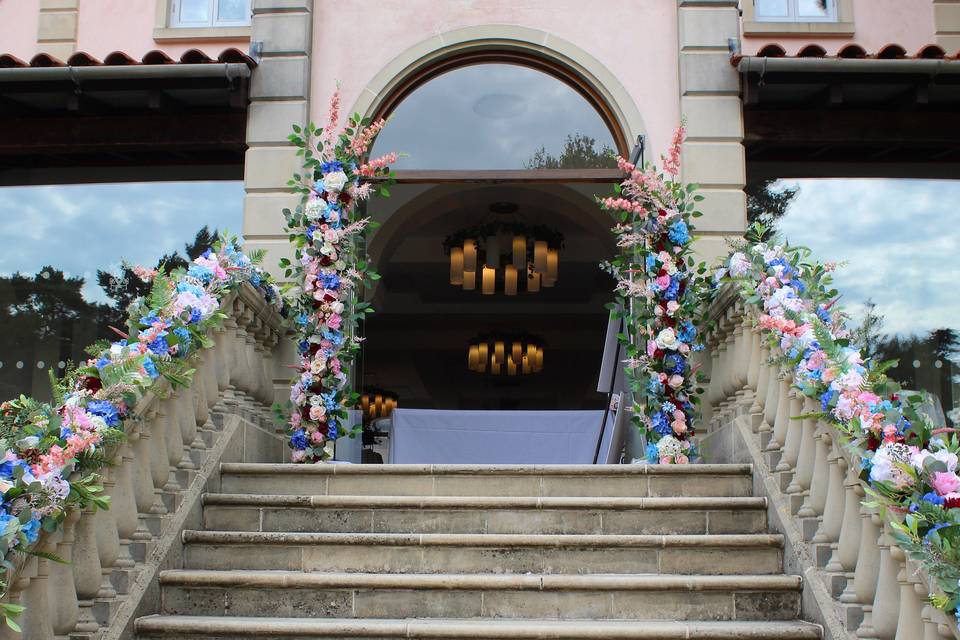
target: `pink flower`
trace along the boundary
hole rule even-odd
[[[955,473],[945,472],[935,472],[930,480],[930,484],[940,496],[955,492],[960,488],[960,478]]]
[[[320,444],[324,442],[325,438],[323,433],[319,431],[315,431],[310,434],[310,440],[312,444]]]
[[[342,322],[342,317],[337,314],[332,314],[327,318],[326,323],[331,329],[335,330],[339,330],[341,326]]]
[[[647,345],[647,353],[648,357],[653,357],[655,352],[657,348],[655,340],[648,340]]]
[[[680,454],[676,456],[675,461],[676,464],[688,464],[689,460],[687,456],[683,454]]]
[[[684,379],[681,375],[675,374],[669,377],[668,382],[669,386],[676,389],[683,385]]]
[[[296,429],[300,426],[302,418],[300,413],[299,412],[295,413],[292,413],[290,417],[291,426]]]
[[[662,290],[664,290],[668,288],[670,284],[670,277],[667,275],[658,276],[655,280],[655,284]]]
[[[296,463],[303,462],[306,457],[306,452],[303,450],[294,450],[291,455],[291,460]]]
[[[319,406],[311,406],[309,413],[310,419],[315,421],[320,419],[324,416],[323,408]]]

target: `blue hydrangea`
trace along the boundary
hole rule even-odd
[[[689,233],[689,229],[684,221],[680,220],[675,223],[669,228],[668,237],[675,245],[683,245],[689,242],[690,238]]]
[[[297,344],[298,351],[301,355],[307,353],[310,348],[310,343],[306,340],[302,340]]]
[[[202,312],[198,309],[191,309],[190,316],[188,322],[191,324],[195,324],[199,322],[202,318]]]
[[[646,458],[648,462],[654,464],[659,463],[659,452],[656,445],[652,443],[648,443],[646,449]]]
[[[686,321],[681,326],[677,334],[679,339],[684,342],[689,343],[695,339],[697,335],[697,330],[691,321]]]
[[[685,371],[686,365],[685,359],[681,356],[677,354],[671,354],[664,359],[664,368],[667,372],[672,373],[681,374]]]
[[[151,378],[157,378],[159,375],[159,373],[154,362],[149,357],[145,357],[143,363],[143,368]]]
[[[662,297],[666,300],[676,300],[679,294],[679,280],[676,278],[671,278],[670,283],[664,291],[663,290]]]
[[[928,492],[922,496],[922,500],[929,503],[936,505],[941,506],[945,503],[945,499],[934,492]]]
[[[331,420],[328,424],[328,429],[327,438],[330,440],[337,440],[340,436],[339,429],[336,423]]]
[[[645,262],[647,271],[653,271],[657,268],[658,261],[656,256],[652,254],[648,254],[645,259]]]
[[[96,368],[101,369],[111,364],[111,360],[106,357],[100,357],[96,362]]]
[[[34,519],[21,526],[21,530],[30,544],[36,542],[39,537],[40,531],[40,520]]]
[[[671,433],[672,431],[669,420],[663,413],[659,412],[651,418],[651,425],[654,431],[661,435],[666,435]]]
[[[109,426],[114,427],[120,424],[120,419],[119,412],[113,404],[104,400],[92,400],[87,403],[86,408],[87,412],[100,417],[104,419],[105,423]]]
[[[214,275],[212,270],[209,267],[194,263],[188,268],[187,275],[201,281],[202,282],[207,283],[212,280]],[[186,284],[185,282],[180,284]],[[179,291],[179,284],[178,289]]]
[[[152,341],[148,343],[147,348],[153,353],[160,356],[167,355],[169,351],[169,345],[165,337],[161,335]]]
[[[340,287],[340,277],[334,273],[322,273],[317,276],[319,281],[325,289],[332,290],[338,290]]]
[[[822,411],[827,411],[833,399],[837,394],[836,390],[829,389],[823,393],[820,398]]]
[[[309,445],[305,430],[299,429],[294,431],[291,437],[290,441],[293,447],[298,450],[305,450]]]
[[[0,463],[0,478],[9,479],[13,477],[13,472],[16,464],[12,461],[5,460]]]
[[[339,161],[333,160],[335,161],[330,161],[321,163],[320,171],[324,174],[326,174],[338,171],[343,171],[343,164]]]
[[[669,401],[665,401],[661,407],[661,412],[672,418],[673,413],[677,410],[676,405]]]
[[[192,337],[189,331],[183,327],[178,327],[172,330],[175,336],[176,335],[179,340],[180,349],[178,354],[182,356],[187,353],[192,347]]]
[[[17,518],[5,512],[0,513],[0,535],[7,531],[11,523],[18,521]]]
[[[648,384],[648,390],[653,394],[660,394],[663,390],[663,386],[660,382],[658,377],[651,377]]]

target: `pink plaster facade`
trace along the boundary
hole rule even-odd
[[[345,105],[355,105],[361,92],[382,69],[407,50],[437,36],[467,27],[490,25],[511,25],[541,31],[566,41],[597,59],[624,87],[642,116],[652,150],[658,153],[669,144],[669,136],[680,120],[677,40],[677,9],[675,1],[603,0],[592,10],[578,0],[476,0],[452,2],[448,0],[408,0],[389,2],[389,10],[367,11],[370,2],[364,0],[342,0],[336,3],[316,3],[314,13],[311,118],[322,121],[328,97],[339,79]],[[355,27],[344,28],[341,16],[358,16]]]
[[[809,44],[817,44],[823,47],[829,55],[834,55],[846,45],[853,43],[860,45],[869,54],[876,53],[888,44],[899,44],[912,56],[923,47],[937,42],[934,18],[934,3],[930,0],[852,0],[854,31],[853,36],[809,33],[800,34],[756,35],[744,34],[742,40],[742,51],[744,55],[753,55],[770,42],[781,45],[788,55],[794,55],[803,47]]]
[[[233,47],[245,52],[249,46],[249,38],[231,39],[185,39],[174,42],[159,42],[154,39],[158,3],[169,0],[78,0],[78,9],[76,51],[85,52],[100,60],[113,51],[121,51],[138,60],[150,50],[160,50],[175,59],[188,49],[198,49],[214,58],[225,49]],[[0,0],[0,53],[9,53],[27,62],[37,54],[46,52],[42,44],[37,42],[40,0]]]

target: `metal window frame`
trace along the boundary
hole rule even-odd
[[[756,0],[752,0],[754,4],[754,19],[756,22],[773,23],[834,23],[839,22],[838,0],[825,0],[828,11],[826,16],[821,17],[809,16],[798,16],[798,6],[799,0],[786,0],[787,4],[788,14],[786,17],[774,16],[765,16],[761,14],[756,2]]]

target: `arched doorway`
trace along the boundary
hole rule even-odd
[[[595,204],[595,196],[609,195],[620,176],[615,156],[627,154],[627,138],[615,113],[590,84],[555,61],[521,52],[503,49],[470,52],[440,59],[410,75],[379,103],[377,114],[390,117],[371,154],[394,150],[409,154],[397,163],[398,181],[389,200],[379,201],[369,212],[381,226],[370,239],[368,250],[382,277],[367,295],[377,312],[365,322],[359,386],[393,392],[402,407],[462,410],[601,410],[606,398],[596,390],[613,284],[597,267],[615,251],[606,220]],[[549,277],[535,255],[538,234],[547,234],[560,269]],[[480,266],[454,277],[455,251],[467,249],[473,233]],[[528,243],[521,261],[503,248],[519,238]],[[534,349],[517,337],[534,342],[542,353],[543,366],[533,366]],[[470,347],[479,343],[484,351],[478,367]],[[520,286],[509,286],[511,267]],[[504,353],[494,354],[498,340]]]

